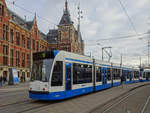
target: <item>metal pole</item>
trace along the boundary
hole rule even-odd
[[[91,52],[90,52],[88,56],[91,58],[91,54],[92,56]]]
[[[140,69],[141,67],[141,56],[140,58]]]
[[[120,77],[122,77],[122,55],[121,53],[121,57],[120,66]]]
[[[121,53],[121,59],[120,64],[122,67],[122,55]]]
[[[103,60],[103,49],[105,48],[102,48],[102,62]]]
[[[150,53],[150,40],[148,38],[148,65],[149,67],[149,63]]]
[[[113,75],[113,71],[112,66],[113,68],[113,63],[111,63],[111,80],[112,84],[111,84],[113,88],[113,77],[114,79]]]

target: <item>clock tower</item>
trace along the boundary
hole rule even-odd
[[[68,7],[68,1],[66,0],[65,3],[65,8],[63,12],[63,15],[59,23],[58,28],[58,42],[60,46],[59,45],[60,49],[59,47],[60,50],[64,50],[72,52],[73,52],[75,51],[71,49],[73,49],[72,45],[73,47],[74,37],[75,29],[73,24],[73,20],[72,22],[70,14]]]
[[[82,43],[82,45],[81,46],[81,41],[83,42],[82,37],[79,35],[81,35],[78,31],[74,26],[74,24],[72,20],[71,19],[71,18],[68,6],[68,1],[66,0],[65,3],[65,7],[63,11],[63,14],[60,21],[58,25],[58,29],[53,29],[49,30],[49,33],[47,35],[47,39],[49,43],[49,48],[53,50],[62,50],[71,52],[79,54],[84,54],[84,43]]]

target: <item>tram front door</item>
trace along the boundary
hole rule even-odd
[[[66,63],[65,66],[65,85],[66,93],[66,97],[71,97],[71,95],[72,91],[71,93],[72,87],[72,64],[70,63]]]

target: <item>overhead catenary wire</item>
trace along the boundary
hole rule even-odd
[[[126,39],[139,38],[140,40],[139,36],[148,35],[150,34],[150,33],[146,32],[144,33],[142,33],[137,35],[133,34],[134,35],[128,35],[116,37],[110,38],[103,38],[96,40],[85,40],[88,41],[95,41],[96,42],[101,41],[105,41],[112,40],[110,41],[115,40],[121,40]]]
[[[125,7],[121,1],[122,0],[118,0],[123,10],[129,21],[133,29],[137,36],[138,34],[133,22],[132,21],[131,17],[129,16]]]
[[[20,6],[15,3],[15,1],[11,2],[7,0],[8,3],[11,4],[16,7],[24,11],[33,15],[35,15],[35,13],[27,9]],[[37,17],[41,19],[50,24],[52,24],[56,26],[57,26],[57,24],[47,19],[36,14]]]

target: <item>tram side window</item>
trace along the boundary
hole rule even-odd
[[[135,78],[139,78],[140,74],[137,70]]]
[[[122,77],[123,75],[126,82],[126,70],[122,70]]]
[[[147,72],[146,77],[149,78],[150,78],[150,72]]]
[[[100,71],[102,71],[101,68],[102,67],[96,67],[96,82],[98,82],[102,81],[102,72]]]
[[[146,78],[146,72],[144,72],[143,77],[144,78]]]
[[[62,86],[63,82],[63,62],[61,61],[56,61],[55,65],[54,66],[52,77],[51,86]]]
[[[90,83],[92,82],[92,66],[90,65],[80,64],[74,63],[73,66],[73,84],[77,84]]]
[[[133,74],[134,74],[134,78],[138,78],[139,77],[138,72],[139,71],[134,71]]]
[[[116,80],[117,78],[117,76],[116,69],[113,69],[113,79]]]
[[[120,69],[113,69],[113,74],[114,80],[119,80],[120,78]]]
[[[119,81],[120,78],[120,69],[117,69],[117,75]]]
[[[111,69],[109,67],[107,70],[107,80],[111,80]]]

